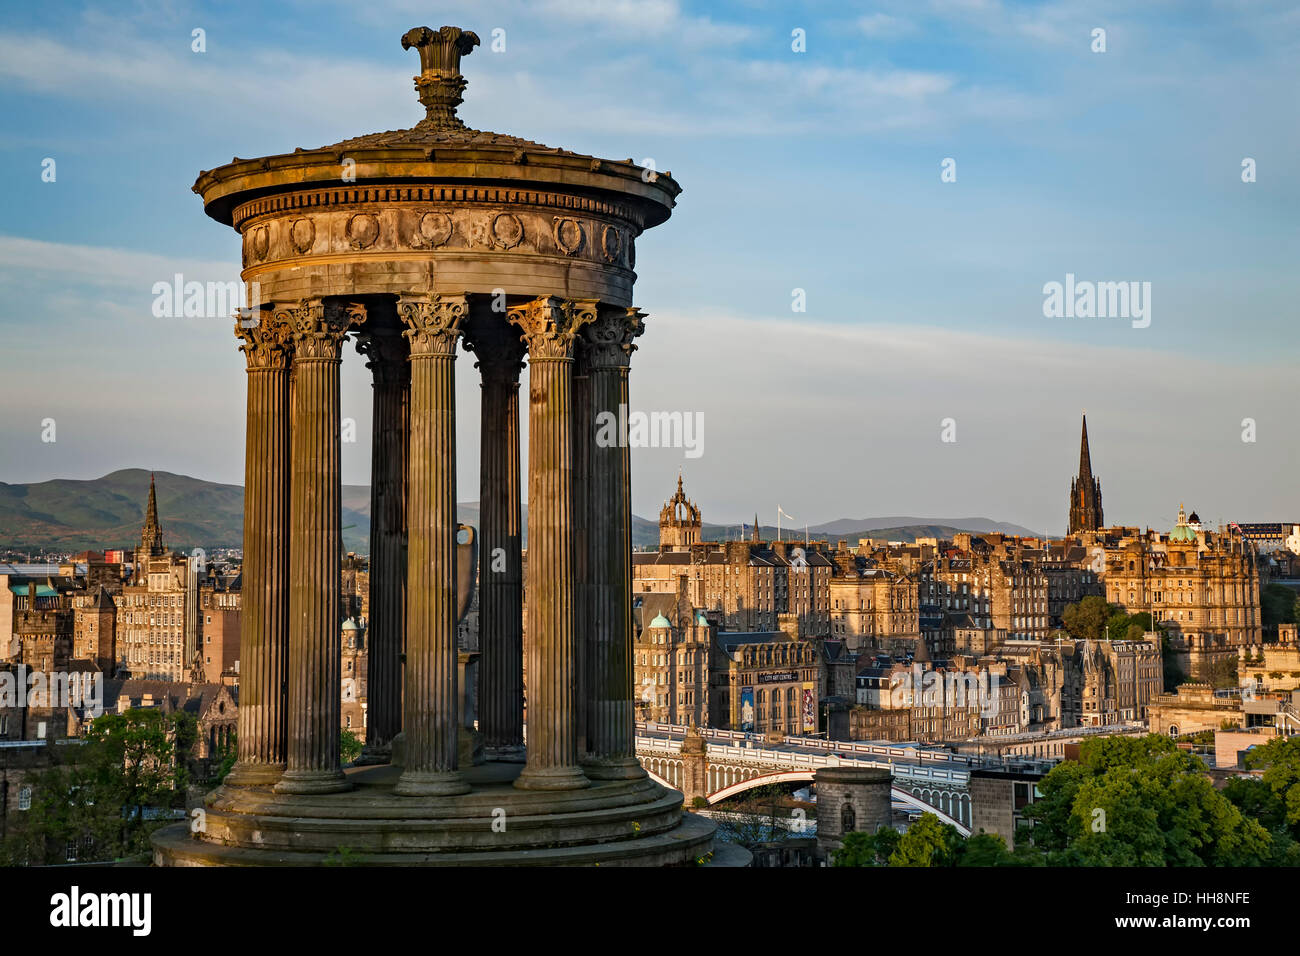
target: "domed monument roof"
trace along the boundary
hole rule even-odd
[[[671,628],[671,622],[661,614],[658,614],[651,622],[649,626],[652,629],[660,628],[669,629]]]
[[[499,186],[502,201],[529,202],[528,188],[597,195],[616,205],[610,212],[630,220],[643,230],[667,220],[681,189],[669,173],[638,167],[631,159],[607,160],[548,146],[515,136],[469,128],[456,114],[468,81],[460,73],[460,61],[480,43],[477,34],[446,25],[437,30],[419,26],[402,35],[402,47],[419,51],[421,70],[414,83],[426,116],[410,128],[355,136],[327,146],[251,159],[233,158],[229,164],[201,172],[192,189],[204,198],[206,213],[217,221],[240,228],[236,208],[252,199],[290,190],[306,190],[326,185],[355,190],[382,184],[395,188],[384,198],[395,199],[415,184],[439,183],[448,187]],[[348,177],[340,176],[340,166],[348,163]]]

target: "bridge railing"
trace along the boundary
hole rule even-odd
[[[818,768],[845,765],[866,766],[890,770],[896,776],[940,782],[966,787],[970,776],[968,771],[930,766],[914,765],[895,761],[875,759],[866,755],[861,756],[808,754],[788,751],[778,751],[765,748],[743,748],[719,744],[706,744],[706,755],[715,762],[738,762],[762,764],[790,769],[806,768],[814,771]],[[637,750],[676,755],[681,752],[676,740],[637,736],[636,743]]]
[[[797,747],[801,750],[830,754],[878,756],[887,761],[904,761],[914,763],[946,764],[973,768],[1004,768],[1048,770],[1060,760],[1053,758],[1013,755],[993,755],[959,754],[939,749],[925,749],[917,747],[897,747],[886,744],[827,740],[822,738],[786,736],[782,738],[782,746]],[[764,736],[751,732],[696,728],[697,732],[709,740],[730,742],[738,751],[740,744],[748,744],[744,749],[756,752],[763,749]],[[637,724],[638,729],[644,729],[647,734],[660,733],[675,737],[683,736],[689,728],[685,725],[647,722]]]

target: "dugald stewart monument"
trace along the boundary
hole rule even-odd
[[[154,862],[164,865],[313,865],[346,847],[355,862],[407,865],[692,864],[712,853],[714,823],[682,810],[682,795],[651,780],[637,761],[634,742],[629,461],[627,444],[595,442],[597,416],[627,405],[630,362],[645,319],[633,300],[636,238],[669,218],[681,189],[670,175],[471,128],[456,114],[467,87],[460,63],[480,42],[473,32],[447,26],[408,30],[400,44],[420,56],[415,88],[426,115],[412,127],[256,159],[239,159],[200,174],[194,186],[208,216],[242,235],[244,281],[253,293],[234,330],[247,361],[246,476],[238,761],[207,801],[203,826],[177,823],[154,834]],[[345,773],[340,759],[340,364],[349,337],[373,374],[369,709],[363,757]],[[473,353],[481,382],[481,526],[477,549],[458,542],[454,386],[458,345]],[[471,670],[458,652],[457,626],[478,576],[481,658]],[[521,554],[520,373],[528,366],[527,581]]]

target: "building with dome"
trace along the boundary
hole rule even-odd
[[[1231,526],[1214,531],[1205,528],[1195,510],[1189,515],[1180,504],[1177,522],[1167,534],[1133,529],[1106,529],[1098,535],[1098,543],[1104,550],[1103,578],[1107,600],[1131,613],[1149,612],[1156,627],[1166,636],[1176,664],[1185,675],[1224,686],[1233,683],[1230,673],[1239,648],[1262,643],[1259,570],[1255,546]]]
[[[796,615],[780,615],[780,628],[768,631],[731,631],[719,629],[703,609],[693,606],[682,592],[637,595],[635,612],[639,623],[634,649],[638,720],[768,733],[800,734],[817,732],[828,680],[819,640],[802,635]]]
[[[820,637],[830,636],[830,587],[833,567],[823,542],[791,541],[764,542],[757,538],[757,520],[750,540],[701,541],[701,512],[696,503],[686,497],[680,474],[675,492],[660,512],[660,549],[633,553],[633,591],[638,595],[681,593],[696,608],[705,609],[726,631],[776,631],[781,614],[795,614],[802,634]]]

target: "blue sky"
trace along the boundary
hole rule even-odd
[[[639,240],[637,301],[652,316],[633,368],[633,407],[703,413],[706,454],[689,460],[676,450],[634,450],[634,509],[652,515],[681,467],[708,520],[774,519],[777,503],[802,521],[885,514],[984,515],[1060,532],[1077,449],[1079,411],[1086,407],[1109,520],[1167,525],[1182,499],[1208,519],[1298,519],[1296,397],[1300,14],[1289,3],[936,0],[866,4],[559,0],[430,4],[382,2],[45,4],[0,12],[0,289],[4,415],[0,422],[0,481],[93,476],[124,466],[153,467],[228,481],[242,480],[243,373],[228,322],[152,318],[150,287],[161,278],[233,278],[239,259],[237,236],[207,219],[189,188],[200,168],[413,124],[422,114],[409,84],[418,62],[397,41],[409,26],[457,23],[486,40],[462,65],[470,83],[461,115],[469,124],[612,158],[651,159],[685,186],[673,219]],[[1136,330],[1124,319],[1044,319],[1042,286],[1065,278],[1152,283],[1152,325]],[[344,412],[359,422],[358,444],[344,447],[346,480],[366,480],[369,406],[364,369],[355,357],[345,363]],[[476,498],[476,388],[470,363],[462,363],[461,498]],[[940,443],[941,419],[956,419],[957,442]],[[40,441],[42,420],[57,420],[58,442]],[[956,160],[957,182],[940,182],[940,163]],[[1256,419],[1257,441],[1241,442],[1242,419]],[[1257,182],[1240,181],[1244,157],[1256,160]],[[206,30],[206,53],[191,52],[192,29]],[[1106,30],[1106,53],[1091,52],[1093,29]],[[41,182],[44,158],[56,159],[57,181]],[[806,291],[807,312],[791,312],[793,289]],[[806,53],[791,51],[792,30],[805,31]],[[505,30],[505,51],[488,48],[495,28]]]

